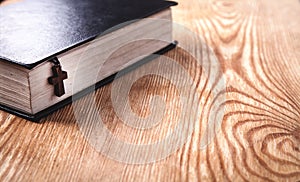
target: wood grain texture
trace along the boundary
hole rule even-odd
[[[220,90],[220,95],[225,94],[227,100],[218,106],[225,108],[225,113],[220,129],[216,131],[216,136],[208,146],[202,150],[198,148],[202,136],[207,124],[213,101],[210,89],[207,85],[207,79],[201,67],[194,62],[192,56],[180,48],[165,54],[179,63],[187,70],[197,86],[197,92],[201,97],[197,101],[201,108],[200,117],[195,126],[192,136],[182,148],[167,158],[152,164],[142,165],[133,165],[121,163],[103,156],[90,146],[80,131],[71,105],[46,118],[42,124],[37,124],[26,121],[4,112],[0,112],[0,181],[27,181],[32,180],[39,181],[43,180],[54,181],[165,181],[300,181],[300,175],[300,22],[300,3],[296,0],[276,1],[266,0],[262,1],[248,0],[195,0],[185,1],[181,0],[179,6],[173,9],[175,21],[187,27],[201,37],[211,48],[221,62],[222,72],[226,79],[226,90]],[[174,127],[176,119],[180,112],[178,108],[178,90],[169,81],[161,77],[153,75],[139,79],[132,87],[129,97],[132,109],[141,116],[145,116],[150,113],[149,106],[150,97],[154,95],[160,95],[166,103],[166,108],[168,112],[161,124],[150,131],[142,131],[133,129],[125,125],[116,115],[112,106],[110,95],[111,85],[105,87],[96,92],[97,107],[106,127],[116,136],[124,141],[141,144],[155,141],[165,135],[168,129]],[[195,44],[187,37],[178,35],[180,42],[190,42],[189,50],[198,53],[203,49],[202,45]],[[80,106],[89,101],[89,97],[85,97],[74,104]],[[130,74],[137,74],[141,70],[149,68],[152,64],[148,64]],[[90,112],[89,108],[82,108],[82,112]],[[188,95],[193,98],[193,92]]]

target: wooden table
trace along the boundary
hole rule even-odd
[[[194,59],[188,52],[179,47],[165,55],[181,64],[189,73],[197,88],[189,96],[198,94],[201,98],[195,98],[199,108],[199,117],[196,121],[192,134],[182,147],[164,159],[145,164],[133,165],[128,158],[126,163],[111,159],[91,146],[80,130],[71,105],[55,113],[44,120],[42,124],[32,123],[1,111],[0,116],[0,181],[49,181],[175,181],[279,181],[300,181],[300,175],[300,2],[296,0],[275,1],[271,0],[256,1],[252,0],[191,0],[187,1],[179,0],[179,6],[173,8],[174,21],[188,28],[213,50],[220,64],[219,76],[215,79],[225,78],[225,86],[216,94],[211,93],[207,83],[209,72],[205,76],[202,66],[195,64]],[[177,103],[179,94],[176,87],[163,77],[153,75],[141,78],[132,86],[129,97],[132,110],[139,115],[145,117],[151,113],[149,102],[152,95],[161,95],[166,104],[167,113],[161,123],[150,131],[134,129],[124,124],[115,114],[110,95],[112,86],[108,85],[96,92],[96,102],[101,117],[107,129],[120,140],[137,144],[157,141],[176,125],[176,119],[181,110]],[[216,105],[224,111],[220,125],[214,129],[213,136],[206,147],[200,148],[201,140],[209,123],[209,114],[218,112],[211,110]],[[189,51],[200,52],[204,48],[188,37],[179,35],[179,41],[189,43]],[[90,97],[86,97],[75,103],[78,107],[87,103]],[[214,98],[221,95],[226,98],[222,102],[214,102]],[[119,153],[128,156],[132,155],[120,149]],[[158,152],[164,153],[166,149],[157,147]],[[91,108],[85,107],[82,112],[89,112]],[[212,58],[206,55],[209,64]],[[141,68],[133,72],[138,73]]]

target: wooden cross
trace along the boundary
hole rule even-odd
[[[63,71],[62,70],[60,65],[54,65],[52,68],[53,76],[48,79],[49,84],[54,85],[54,92],[56,96],[60,97],[64,95],[65,94],[65,90],[63,80],[67,79],[68,77],[67,72]]]

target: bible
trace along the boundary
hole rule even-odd
[[[172,38],[172,25],[164,22],[172,20],[171,6],[176,6],[176,2],[157,0],[89,0],[85,1],[77,0],[21,0],[8,3],[4,0],[0,5],[0,109],[26,119],[37,122],[42,118],[71,103],[74,96],[79,98],[90,92],[92,87],[98,88],[112,81],[117,73],[121,71],[129,71],[144,63],[153,59],[153,55],[160,55],[170,50],[176,46]],[[78,80],[80,87],[75,89],[72,87],[77,69],[80,63],[80,72],[82,79]],[[92,79],[93,75],[88,74],[90,70],[98,67],[102,67],[97,79]],[[167,20],[165,21],[154,21],[156,20]]]

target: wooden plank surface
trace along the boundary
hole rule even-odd
[[[114,160],[99,152],[99,148],[91,146],[81,131],[74,109],[81,114],[88,113],[89,118],[83,118],[85,126],[91,127],[98,112],[107,130],[121,141],[140,145],[162,140],[175,126],[182,110],[188,119],[195,109],[191,106],[183,109],[180,104],[180,89],[165,78],[156,75],[144,76],[132,85],[129,96],[130,108],[141,117],[151,115],[150,101],[152,96],[160,95],[165,104],[166,113],[161,122],[149,130],[135,129],[125,124],[115,112],[111,95],[113,86],[109,85],[97,91],[95,95],[88,96],[46,118],[41,125],[32,123],[1,111],[0,116],[0,181],[93,181],[214,181],[300,181],[300,17],[300,2],[296,0],[276,1],[266,0],[262,1],[248,0],[192,0],[186,1],[180,0],[179,5],[173,9],[174,21],[188,29],[203,40],[202,44],[176,29],[177,37],[186,50],[180,47],[164,55],[180,64],[188,73],[197,88],[186,94],[187,98],[196,102],[199,116],[195,123],[192,134],[181,148],[165,158],[146,164],[132,164],[136,159],[125,156],[132,156],[129,150],[110,151],[124,156],[127,162]],[[209,125],[209,115],[218,115],[223,110],[221,125],[214,125],[213,138],[205,137],[205,132]],[[147,64],[128,75],[133,76],[140,73],[144,70],[159,69],[156,64]],[[216,93],[212,92],[221,78],[225,78],[225,86]],[[91,99],[95,98],[98,111],[94,113],[90,105]],[[157,151],[149,151],[144,155],[151,156],[153,152],[164,153],[167,148],[157,148]],[[219,61],[220,69],[215,70],[214,53]],[[182,82],[188,81],[174,73],[173,78]],[[207,84],[211,75],[215,80],[211,85]],[[202,60],[202,65],[196,62],[194,55]],[[226,98],[220,102],[215,102],[221,95]],[[214,52],[209,52],[206,46],[209,46]],[[201,147],[202,141],[208,144]],[[122,116],[130,118],[126,113]],[[109,145],[111,140],[105,142]]]

